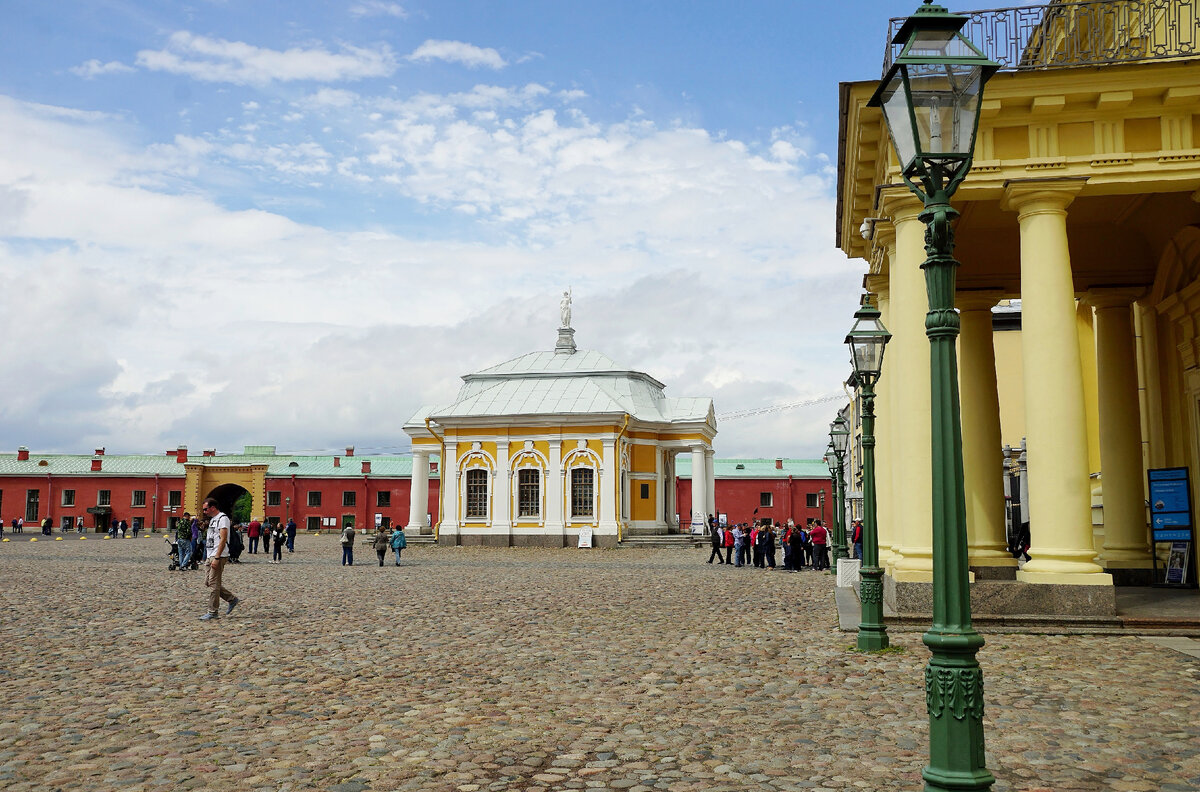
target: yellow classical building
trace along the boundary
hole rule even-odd
[[[442,482],[438,540],[441,544],[562,547],[578,545],[581,535],[596,547],[614,547],[624,535],[665,533],[676,529],[675,455],[690,454],[693,485],[691,529],[701,528],[714,494],[712,442],[717,430],[711,398],[667,398],[663,384],[645,373],[620,366],[599,352],[577,350],[570,325],[569,307],[565,307],[555,350],[530,353],[466,376],[456,400],[450,405],[423,408],[404,426],[413,443],[413,492],[428,492],[428,457],[434,453],[447,460]],[[411,515],[409,525],[423,525],[424,511]]]
[[[960,311],[959,368],[970,563],[977,573],[1038,583],[1110,586],[1115,580],[1148,581],[1152,562],[1145,485],[1147,468],[1188,467],[1194,504],[1200,459],[1200,84],[1200,30],[1194,2],[1056,3],[1038,7],[972,13],[964,34],[1004,67],[985,87],[973,168],[956,194],[957,307]],[[841,84],[837,244],[850,257],[867,261],[866,290],[873,294],[894,337],[888,348],[877,403],[880,556],[896,582],[931,579],[930,355],[925,332],[924,234],[919,201],[903,186],[880,111],[866,104],[879,83],[869,80]],[[1020,569],[1006,551],[1001,447],[1018,443],[1027,440],[1031,560]],[[1020,332],[993,332],[993,308],[1002,300],[1020,300]],[[1093,500],[1102,504],[1102,518],[1093,519]]]

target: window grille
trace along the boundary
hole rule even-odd
[[[536,517],[540,515],[540,471],[535,469],[520,469],[518,473],[518,516],[523,517]]]
[[[488,471],[480,469],[467,470],[466,483],[466,518],[471,519],[486,519],[487,515],[488,482],[487,484]]]
[[[594,471],[589,468],[576,468],[572,470],[571,489],[572,516],[578,518],[591,518],[594,514]]]

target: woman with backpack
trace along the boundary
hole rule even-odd
[[[343,552],[342,557],[342,565],[353,565],[353,546],[355,535],[353,525],[347,523],[344,527],[341,536],[341,544]]]
[[[273,553],[271,563],[278,564],[282,563],[282,552],[286,539],[286,529],[278,522],[274,522],[271,526],[270,538],[273,542]]]
[[[407,544],[403,526],[397,525],[391,536],[390,543],[396,557],[395,565],[400,567],[401,553]]]

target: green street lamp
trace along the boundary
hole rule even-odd
[[[857,646],[860,650],[871,651],[887,648],[890,642],[883,620],[883,569],[879,567],[875,470],[875,437],[874,386],[881,374],[884,352],[891,335],[880,320],[880,313],[868,300],[855,314],[855,323],[844,341],[850,348],[855,381],[862,401],[861,418],[863,525],[862,539],[863,555],[860,571],[861,620],[858,629]]]
[[[844,459],[848,448],[851,433],[848,422],[839,414],[831,424],[830,432],[831,444],[837,460],[835,475],[835,485],[837,516],[835,523],[834,541],[835,573],[838,560],[848,557],[846,534],[844,472]]]
[[[959,215],[948,202],[971,167],[983,85],[999,67],[959,32],[967,20],[927,1],[907,19],[892,42],[904,47],[868,104],[881,107],[905,183],[925,204],[920,219],[927,224],[925,274],[929,305],[926,326],[931,352],[933,547],[933,615],[931,628],[922,639],[932,652],[925,673],[926,704],[930,723],[930,761],[922,773],[928,790],[987,790],[995,781],[985,764],[983,722],[983,677],[975,655],[984,642],[971,623],[956,347],[960,321],[954,309],[956,270],[952,223]]]

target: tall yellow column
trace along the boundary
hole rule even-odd
[[[968,542],[968,562],[970,567],[1016,568],[1017,562],[1007,551],[1002,463],[1003,453],[991,309],[1003,296],[1001,292],[979,290],[956,292],[956,306],[960,311],[959,371],[964,477]]]
[[[1096,337],[1098,372],[1099,439],[1102,469],[1104,540],[1102,560],[1106,569],[1152,569],[1144,497],[1141,427],[1131,302],[1141,295],[1142,289],[1114,288],[1089,290],[1087,299],[1096,310]]]
[[[1083,185],[1083,180],[1039,181],[1009,183],[1004,196],[1004,208],[1017,211],[1020,228],[1022,325],[1031,537],[1031,560],[1016,574],[1019,582],[1085,585],[1112,585],[1112,579],[1097,563],[1092,538],[1087,432],[1075,308],[1075,299],[1066,225],[1066,209]]]
[[[895,375],[889,395],[892,428],[890,438],[894,452],[891,468],[891,507],[889,516],[898,544],[887,570],[896,581],[932,581],[932,473],[930,352],[925,330],[928,301],[921,264],[925,261],[924,236],[925,226],[918,218],[923,204],[905,189],[883,197],[882,208],[895,227],[896,249],[889,268],[890,323],[887,327],[893,335],[885,354],[885,367]]]
[[[875,455],[877,517],[877,536],[880,566],[886,569],[894,554],[891,548],[896,541],[892,509],[891,469],[893,464],[890,436],[892,426],[889,396],[891,384],[898,376],[889,376],[889,357],[885,354],[884,367],[875,387],[876,438]],[[866,279],[867,289],[876,296],[876,304],[885,327],[890,327],[890,296],[887,275],[868,275]],[[895,235],[892,229],[879,222],[875,232],[875,243],[883,245],[888,252],[889,260],[894,253]]]

